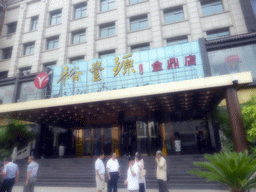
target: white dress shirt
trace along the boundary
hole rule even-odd
[[[117,159],[113,160],[112,158],[108,160],[106,168],[109,169],[109,172],[118,172],[119,168],[120,167]]]
[[[105,174],[105,169],[104,164],[102,160],[98,158],[95,163],[95,170],[98,170],[99,174],[102,174],[100,175]]]
[[[128,168],[127,177],[127,181],[128,187],[127,185],[128,190],[132,191],[135,190],[139,190],[139,168],[137,164],[135,162],[134,165],[132,167],[133,172],[137,175],[133,176],[130,169],[131,168]]]

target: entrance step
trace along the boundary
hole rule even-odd
[[[39,159],[35,160],[40,166],[38,173],[38,177],[37,186],[44,186],[89,187],[96,187],[95,176],[94,163],[97,158],[74,158],[52,159]],[[207,183],[205,180],[193,175],[188,174],[189,170],[196,168],[192,163],[195,161],[205,161],[204,155],[181,155],[177,156],[166,156],[168,171],[170,175],[170,180],[168,185],[170,189],[212,189],[219,190],[226,189],[219,184],[214,182]],[[146,185],[148,189],[157,189],[158,187],[156,176],[156,168],[155,157],[151,156],[143,157],[145,164],[145,169],[147,170],[146,181]],[[128,159],[126,157],[118,158],[121,169],[121,177],[119,178],[118,185],[119,188],[127,188],[123,183],[127,174],[128,163]],[[19,165],[20,173],[20,177],[19,181],[17,185],[24,185],[25,181],[26,174],[26,170],[28,163],[26,160],[18,160],[17,163]],[[109,157],[105,157],[104,161],[105,165]]]

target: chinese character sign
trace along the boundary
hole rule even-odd
[[[93,79],[94,82],[102,80],[101,79],[99,73],[99,71],[101,71],[105,69],[101,66],[101,62],[97,62],[93,64],[92,69],[90,69],[90,72],[94,74]]]
[[[134,70],[133,61],[130,57],[133,55],[131,54],[127,55],[126,54],[123,58],[122,62],[120,63],[119,59],[117,56],[114,60],[116,65],[113,70],[115,72],[114,75],[115,76],[119,73],[122,68],[123,68],[123,75],[128,74],[129,76],[130,72],[130,69],[133,73],[137,72]]]
[[[199,42],[195,41],[177,45],[157,48],[144,51],[114,56],[114,55],[105,57],[100,59],[94,59],[87,61],[81,61],[75,64],[70,64],[63,66],[55,66],[54,69],[53,82],[55,87],[62,87],[62,95],[65,95],[64,92],[73,89],[66,95],[91,93],[126,88],[163,83],[164,83],[194,79],[200,77],[204,77],[203,63],[200,50]],[[59,90],[56,88],[53,94],[58,94]],[[62,85],[58,83],[62,81]]]
[[[79,79],[79,75],[82,75],[82,72],[80,72],[78,67],[75,67],[75,69],[73,69],[70,71],[69,72],[69,67],[65,66],[67,67],[62,68],[64,69],[64,71],[61,76],[57,82],[58,84],[62,79],[64,87],[66,83],[67,82],[65,81],[71,77],[73,82],[76,81],[80,80]]]

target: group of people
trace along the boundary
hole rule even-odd
[[[11,192],[14,185],[14,184],[18,182],[19,173],[19,169],[17,164],[13,162],[11,158],[6,158],[3,167],[2,165],[2,169],[0,165],[0,175],[3,179],[1,184],[1,179],[0,182],[0,192]],[[30,156],[28,159],[29,164],[27,168],[27,171],[26,180],[23,192],[34,192],[34,187],[36,182],[37,174],[39,167],[38,163],[35,162],[33,156]]]
[[[95,161],[96,183],[96,187],[98,192],[102,192],[105,187],[105,172],[108,178],[107,188],[109,192],[117,192],[117,184],[118,180],[121,175],[120,166],[115,153],[113,153],[111,157],[107,162],[106,167],[106,171],[103,161],[104,157],[104,153],[100,152],[99,158]],[[129,166],[127,171],[127,175],[124,183],[127,187],[128,191],[133,192],[146,192],[146,184],[145,179],[146,171],[144,167],[144,161],[140,153],[136,152],[135,157],[133,156],[128,157],[129,162]],[[157,171],[157,177],[159,188],[159,192],[168,192],[167,179],[167,167],[166,160],[164,159],[161,151],[157,151],[155,161],[156,159]]]

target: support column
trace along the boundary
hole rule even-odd
[[[235,87],[228,87],[226,90],[225,94],[228,112],[229,114],[229,118],[232,132],[233,140],[236,152],[242,152],[248,149],[245,132],[242,120],[242,118],[239,103],[237,93],[237,89],[236,91]]]

